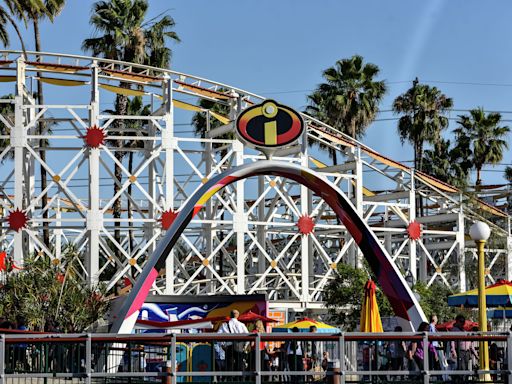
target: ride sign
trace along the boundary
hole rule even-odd
[[[236,123],[236,131],[241,141],[254,148],[263,152],[268,156],[277,149],[294,143],[302,135],[304,128],[303,118],[297,112],[290,108],[280,104],[273,100],[267,100],[262,103],[251,107],[243,111],[239,116]]]

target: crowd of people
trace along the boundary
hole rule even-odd
[[[442,372],[436,375],[439,381],[449,381],[455,383],[466,383],[477,377],[476,372],[479,368],[479,342],[461,339],[425,342],[421,340],[406,341],[398,335],[404,330],[397,325],[394,330],[397,338],[387,338],[386,342],[359,342],[362,371],[395,371],[386,375],[388,381],[401,381],[405,379],[419,379],[428,361],[428,370]],[[240,371],[244,372],[265,371],[264,381],[276,381],[294,384],[323,380],[330,363],[329,354],[323,341],[303,340],[286,335],[283,342],[269,343],[255,338],[250,341],[242,341],[219,338],[213,345],[215,354],[215,371],[219,372]],[[74,354],[67,351],[71,346],[58,346],[52,345],[47,352],[51,368],[58,370],[67,369],[73,372],[83,370],[83,356],[73,359]],[[13,350],[9,353],[6,368],[15,371],[27,371],[29,363],[35,365],[42,357],[28,351],[26,344],[19,343],[9,345]],[[218,334],[232,334],[267,333],[264,324],[260,319],[248,326],[238,320],[240,314],[238,310],[232,310],[229,321],[223,323],[218,330]],[[495,343],[489,343],[489,369],[495,371],[506,369],[506,350]],[[19,316],[13,324],[0,316],[0,330],[28,331],[25,320]],[[429,323],[424,322],[419,325],[417,332],[437,333],[438,317],[432,314]],[[479,331],[477,329],[468,329],[464,315],[458,315],[449,331],[454,332]],[[129,353],[136,353],[138,362],[145,354],[144,348],[137,349],[132,346]],[[453,371],[475,372],[468,374],[452,375]],[[316,333],[317,329],[314,325],[309,328],[309,333]],[[495,372],[492,376],[495,383],[499,377]],[[295,327],[291,332],[296,334],[300,330]]]
[[[441,381],[447,381],[455,383],[465,383],[477,377],[476,372],[479,368],[479,342],[465,340],[433,341],[424,346],[424,340],[405,341],[398,336],[397,339],[375,343],[360,343],[363,371],[385,370],[398,372],[403,371],[403,375],[390,373],[388,380],[401,381],[405,379],[418,379],[424,371],[427,360],[429,371],[444,372],[436,376]],[[329,354],[321,349],[321,342],[309,341],[300,341],[293,339],[283,343],[278,347],[270,348],[267,343],[228,341],[215,343],[216,371],[255,371],[256,353],[260,356],[260,370],[269,371],[290,372],[287,377],[276,377],[276,380],[294,383],[317,380],[324,377],[329,363]],[[217,332],[222,333],[238,334],[257,333],[266,333],[262,321],[257,321],[251,329],[238,320],[239,311],[233,310],[229,321],[223,324]],[[490,370],[504,369],[504,349],[498,347],[496,343],[489,343],[489,354]],[[429,323],[424,322],[419,325],[417,332],[437,333],[438,319],[436,315],[431,315]],[[465,316],[458,314],[449,332],[467,332]],[[449,374],[454,371],[475,372],[472,374]],[[398,334],[404,330],[398,325],[393,331]],[[313,333],[317,331],[314,325],[309,331]],[[498,378],[498,374],[492,374],[494,381]],[[300,374],[305,371],[310,371],[308,375]],[[300,332],[296,327],[292,332]],[[477,327],[468,331],[478,331]],[[317,371],[318,375],[311,371]],[[272,374],[266,376],[272,378]]]
[[[476,372],[479,368],[479,350],[478,342],[465,340],[433,341],[424,346],[424,341],[416,341],[406,342],[397,337],[397,339],[377,346],[377,353],[367,352],[364,364],[366,368],[394,371],[411,371],[413,376],[417,375],[425,369],[425,363],[427,358],[429,371],[446,371],[446,374],[439,375],[439,380],[460,383],[467,383],[472,376],[476,377]],[[490,370],[497,370],[503,367],[503,349],[498,348],[497,343],[490,343],[489,348],[489,354]],[[437,333],[438,318],[433,314],[430,318],[430,323],[424,322],[419,325],[417,332]],[[466,329],[466,318],[462,315],[458,315],[455,319],[453,326],[449,331],[456,332],[478,331],[478,328]],[[473,371],[475,375],[449,375],[450,371]],[[404,376],[396,375],[389,375],[399,382]],[[393,331],[397,333],[402,332],[402,327],[398,326]],[[493,374],[493,379],[497,378],[497,374]],[[372,345],[370,349],[376,347]]]
[[[308,342],[292,339],[271,348],[270,343],[260,342],[258,346],[255,342],[246,342],[230,341],[218,342],[214,344],[215,351],[216,371],[251,371],[255,369],[256,355],[260,357],[260,370],[264,371],[293,372],[316,371],[317,375],[311,375],[310,380],[323,376],[322,373],[327,369],[329,354],[325,351],[321,352],[317,342],[312,341]],[[250,331],[246,325],[238,320],[239,310],[232,310],[230,316],[230,320],[222,324],[217,333],[241,334],[248,333],[266,333],[262,320],[257,320]],[[284,379],[292,383],[299,383],[300,374],[295,374],[285,379],[276,375],[275,379],[280,381]],[[309,332],[313,333],[317,332],[316,326],[311,326]],[[291,332],[296,333],[300,331],[296,326]],[[272,378],[272,374],[267,377]]]

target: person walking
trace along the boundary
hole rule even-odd
[[[304,371],[304,366],[303,362],[304,350],[302,342],[295,340],[291,340],[286,343],[286,350],[288,361],[288,367],[291,372],[299,372]],[[291,383],[296,384],[300,383],[304,380],[300,375],[296,374],[291,374]],[[299,331],[298,327],[294,327],[292,330],[293,333],[298,333]]]
[[[256,358],[260,358],[260,364],[261,370],[265,371],[269,371],[269,366],[270,360],[266,349],[265,342],[260,341],[259,345],[256,345],[256,342],[252,342],[251,347],[251,355],[249,359],[250,366],[254,366]],[[266,331],[263,323],[261,320],[257,320],[254,324],[254,328],[252,333],[265,333]]]
[[[319,353],[318,342],[313,340],[308,342],[308,346],[307,350],[308,354],[308,370],[312,369],[316,365],[320,365],[320,358]],[[317,333],[317,328],[315,325],[311,325],[309,329],[310,334],[311,333]]]
[[[422,341],[412,341],[410,345],[408,350],[409,368],[410,371],[423,371],[424,367],[425,347]],[[428,332],[428,323],[424,322],[419,325],[417,332]]]
[[[439,352],[442,353],[442,351],[439,351],[440,347],[438,341],[433,341],[430,343],[432,347],[429,347],[429,351],[428,355],[429,361],[429,370],[441,370],[441,366],[440,361],[443,356],[439,356]],[[429,333],[433,334],[437,332],[437,328],[436,327],[438,322],[438,318],[436,314],[433,314],[430,316]]]
[[[470,365],[471,357],[475,356],[478,361],[478,355],[471,341],[452,341],[450,344],[451,348],[450,355],[452,360],[457,362],[457,370],[466,371],[470,369]],[[455,323],[452,329],[453,332],[465,332],[464,327],[466,320],[463,315],[458,315],[455,319]],[[454,375],[453,380],[456,383],[466,383],[468,378],[466,375]]]
[[[222,343],[216,342],[215,344],[214,342],[215,359],[215,363],[216,367],[215,368],[217,372],[222,372],[226,370],[226,364],[225,355],[226,353],[223,346],[224,343]]]
[[[390,341],[388,345],[388,350],[390,362],[390,371],[402,371],[404,368],[404,361],[406,349],[406,345],[404,341],[399,339]],[[394,332],[398,333],[403,331],[402,326],[395,326]],[[394,376],[398,381],[402,381],[402,376]]]
[[[235,371],[241,371],[245,370],[245,363],[244,359],[245,355],[245,348],[246,342],[234,341],[236,342],[225,342],[225,359],[228,363],[226,368],[231,368]],[[230,314],[230,320],[222,324],[217,333],[244,334],[248,334],[249,332],[246,326],[237,319],[240,315],[239,310],[233,309]]]

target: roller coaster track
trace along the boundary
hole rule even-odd
[[[176,71],[98,58],[74,55],[28,52],[26,58],[18,51],[0,51],[0,87],[5,94],[14,94],[14,98],[0,100],[5,110],[0,115],[0,225],[0,251],[5,250],[19,263],[30,254],[51,259],[56,268],[66,268],[69,262],[64,249],[70,243],[81,256],[69,266],[91,283],[104,280],[110,289],[126,279],[133,282],[161,235],[161,218],[184,204],[198,186],[228,167],[258,160],[261,156],[224,134],[233,132],[233,121],[241,110],[265,99],[261,96],[232,86]],[[345,230],[322,200],[298,185],[278,177],[260,177],[227,189],[209,204],[184,235],[166,264],[166,271],[152,288],[159,293],[189,294],[236,293],[266,293],[275,307],[320,308],[323,290],[332,278],[338,263],[361,264],[359,253]],[[472,281],[465,271],[476,255],[474,245],[464,235],[473,220],[486,220],[493,230],[487,275],[490,281],[512,277],[510,223],[510,217],[496,206],[504,201],[489,203],[387,157],[308,115],[302,114],[307,128],[306,134],[299,144],[276,153],[275,159],[308,166],[341,188],[375,232],[408,280],[429,283],[441,282],[457,290],[464,290]],[[150,115],[117,116],[102,110],[103,101],[110,103],[116,95],[139,96],[152,107]],[[176,115],[189,120],[193,114],[205,115],[208,129],[201,138],[175,131]],[[104,129],[107,138],[98,149],[87,148],[82,142],[88,128],[95,125]],[[297,232],[296,223],[302,214],[315,218],[315,232],[307,237]],[[36,105],[33,93],[37,79],[45,83],[52,104]],[[9,216],[16,209],[24,210],[29,220],[17,233],[10,226]],[[113,184],[118,183],[122,218],[113,217]],[[37,178],[40,165],[45,168],[49,178],[47,191],[41,192]],[[334,150],[345,161],[336,165],[328,164],[325,148]],[[142,155],[133,157],[133,167],[129,168],[125,157],[119,162],[118,151]],[[202,98],[222,108],[203,108],[198,104]],[[117,181],[112,171],[115,163],[121,169],[122,178]],[[40,133],[37,128],[40,120],[53,130]],[[51,234],[51,244],[45,244],[42,235],[45,229]],[[417,199],[423,199],[423,214],[417,215]],[[413,234],[411,223],[420,223],[420,234]],[[40,140],[48,140],[49,147],[39,147]],[[117,141],[123,144],[118,148],[108,144]]]

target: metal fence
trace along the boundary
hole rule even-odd
[[[274,383],[303,384],[312,383],[340,384],[355,382],[377,383],[394,382],[427,383],[443,382],[460,383],[474,382],[512,383],[512,354],[508,351],[512,341],[510,333],[387,333],[377,334],[355,333],[328,334],[310,333],[229,335],[212,333],[194,334],[150,334],[128,335],[106,334],[15,334],[0,335],[0,384],[37,383],[133,383],[155,382],[165,384],[173,384],[189,382]],[[480,371],[477,358],[482,340],[488,342],[491,365],[488,371]]]

